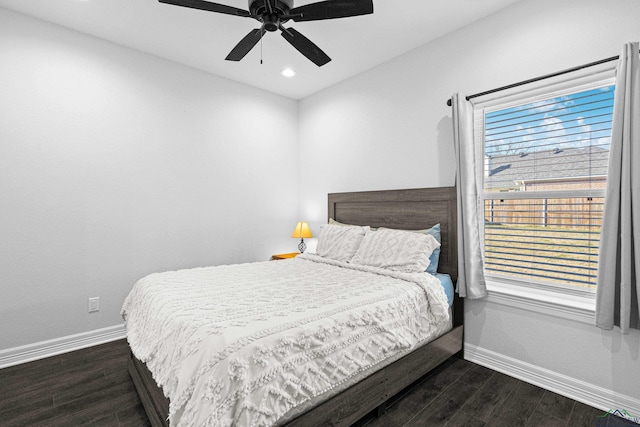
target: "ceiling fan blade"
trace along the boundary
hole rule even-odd
[[[282,25],[280,28],[282,30],[281,34],[290,44],[311,61],[320,67],[331,61],[331,59],[316,45],[296,30],[292,28],[285,29]]]
[[[290,15],[292,20],[297,22],[306,21],[310,21],[339,18],[363,15],[373,13],[373,0],[327,0],[294,8],[289,11],[288,15]]]
[[[230,6],[219,4],[201,0],[157,0],[161,3],[169,4],[179,6],[196,9],[227,14],[244,17],[251,17],[250,11],[248,11]]]
[[[262,28],[253,30],[242,39],[233,49],[228,55],[225,59],[231,61],[239,61],[244,58],[255,45],[259,42],[261,38],[264,34],[266,30],[262,26]]]

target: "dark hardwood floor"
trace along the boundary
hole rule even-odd
[[[368,420],[362,420],[365,427],[424,426],[446,426],[450,427],[467,426],[522,426],[529,427],[536,426],[601,427],[626,426],[630,427],[637,425],[612,416],[606,416],[605,412],[473,363],[460,359],[454,359],[445,366],[398,395],[382,416],[378,417],[370,415]]]
[[[150,425],[127,371],[128,346],[125,340],[110,343],[64,354],[41,360],[0,370],[0,426],[6,426],[146,426]]]
[[[110,343],[0,370],[0,426],[148,426],[149,422],[129,377],[126,366],[128,348],[125,340]],[[372,414],[357,424],[365,427],[420,426],[611,426],[632,425],[615,418],[599,418],[604,412],[461,359],[456,359],[439,370],[403,392],[380,418]]]

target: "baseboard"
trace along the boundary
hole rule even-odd
[[[114,326],[64,337],[59,338],[0,351],[0,369],[41,359],[109,342],[127,337],[124,324]]]
[[[613,409],[624,409],[634,415],[640,414],[640,401],[636,398],[619,393],[543,368],[485,349],[471,345],[465,343],[464,350],[464,358],[470,361],[548,390],[607,412]]]

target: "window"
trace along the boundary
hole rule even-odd
[[[479,142],[477,155],[482,157],[485,167],[477,173],[483,189],[481,201],[484,214],[484,248],[486,278],[517,284],[590,291],[595,289],[597,274],[598,252],[608,165],[614,90],[612,78],[601,78],[588,84],[564,83],[562,89],[537,90],[535,94],[523,94],[493,101],[491,105],[475,104],[476,138]]]

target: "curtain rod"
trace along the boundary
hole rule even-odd
[[[530,79],[497,88],[483,92],[477,93],[472,95],[466,96],[466,100],[485,95],[516,87],[542,80],[554,77],[583,69],[619,59],[619,55],[574,67],[564,70]],[[447,105],[450,106],[452,105],[451,97],[447,101]]]

